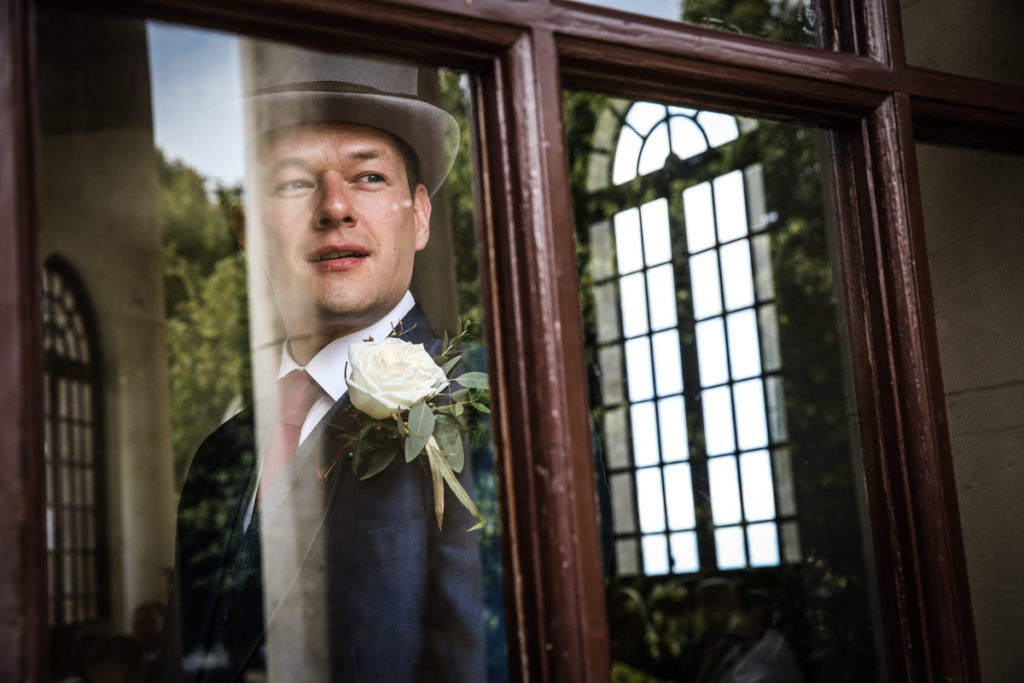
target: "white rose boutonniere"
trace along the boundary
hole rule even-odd
[[[433,482],[436,521],[440,529],[443,520],[445,483],[478,522],[471,530],[483,527],[485,520],[457,477],[464,465],[463,436],[470,431],[472,412],[489,413],[489,387],[486,372],[464,372],[454,376],[460,365],[461,355],[455,345],[468,335],[468,324],[460,335],[449,341],[446,336],[441,354],[432,358],[421,344],[414,344],[393,336],[377,342],[371,340],[351,345],[349,352],[350,374],[346,380],[354,412],[350,412],[357,431],[338,427],[338,433],[352,448],[353,465],[365,480],[389,467],[399,451],[403,451],[408,464],[425,454]]]
[[[393,336],[376,343],[368,342],[353,344],[349,351],[350,375],[346,380],[352,404],[361,411],[376,419],[382,419],[409,409],[415,404],[437,395],[448,386],[449,381],[444,372],[434,361],[421,344],[411,344]]]

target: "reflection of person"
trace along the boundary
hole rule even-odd
[[[418,72],[414,66],[364,58],[319,55],[281,46],[249,45],[247,121],[254,144],[249,193],[254,228],[239,235],[250,259],[266,268],[288,337],[282,355],[278,394],[300,377],[302,406],[290,427],[283,418],[266,432],[253,426],[255,410],[249,409],[224,424],[201,445],[193,461],[180,497],[175,588],[164,638],[160,675],[173,680],[480,681],[484,678],[478,540],[466,530],[474,521],[450,495],[441,530],[435,522],[430,474],[400,458],[375,477],[363,481],[346,462],[347,445],[339,434],[352,418],[344,380],[349,344],[372,337],[378,340],[395,331],[435,355],[442,345],[408,291],[415,253],[427,245],[432,193],[444,179],[453,154],[449,141],[457,127],[448,114],[416,97]],[[299,448],[287,444],[290,432],[299,432]]]

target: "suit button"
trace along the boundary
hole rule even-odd
[[[230,608],[226,610],[225,610],[222,616],[222,623],[227,624],[230,619],[230,615],[231,611]]]

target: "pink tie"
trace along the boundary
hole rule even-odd
[[[262,474],[259,487],[259,498],[264,497],[298,447],[301,428],[309,409],[319,395],[319,387],[305,371],[295,370],[278,380],[278,418],[273,428],[264,460]]]

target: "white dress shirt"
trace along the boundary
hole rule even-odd
[[[415,301],[411,293],[407,291],[399,303],[386,315],[371,326],[336,339],[327,344],[304,366],[298,364],[290,354],[288,342],[284,343],[279,371],[278,380],[294,370],[305,370],[322,390],[321,396],[314,402],[307,414],[300,431],[299,444],[303,442],[334,404],[347,393],[348,354],[351,344],[371,339],[378,341],[388,337],[398,324],[415,305]],[[244,526],[248,527],[254,508],[256,497],[255,490],[249,503]]]

